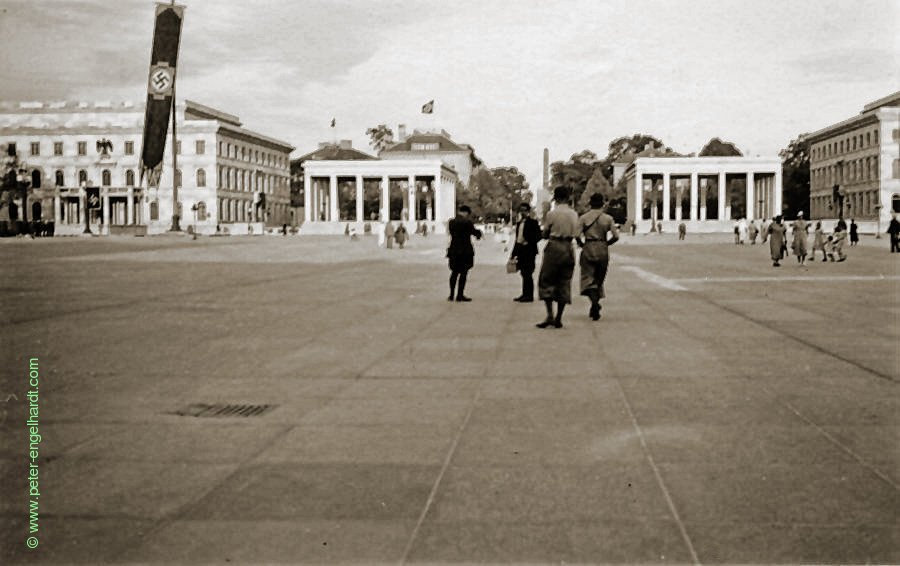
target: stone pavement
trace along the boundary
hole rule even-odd
[[[895,563],[900,562],[897,380],[900,376],[900,255],[890,256],[884,239],[850,250],[849,262],[772,268],[764,246],[733,246],[728,234],[677,241],[670,235],[627,238],[615,248],[602,321],[588,321],[586,302],[578,296],[561,330],[536,330],[543,306],[514,304],[519,278],[505,274],[502,246],[491,239],[479,244],[466,304],[448,303],[442,237],[414,238],[407,250],[378,250],[371,239],[273,237],[19,240],[0,242],[0,285],[3,291],[0,401],[14,394],[0,410],[0,563],[198,562],[371,563],[546,562],[627,563]],[[26,549],[28,473],[24,394],[29,357],[40,359],[40,547]],[[274,405],[260,416],[206,418],[179,414],[217,403]]]

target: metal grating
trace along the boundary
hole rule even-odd
[[[212,404],[200,403],[193,403],[169,413],[180,416],[208,418],[249,417],[253,417],[260,416],[275,408],[277,405],[262,404],[264,405],[246,404],[228,404],[216,403]]]

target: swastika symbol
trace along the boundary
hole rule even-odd
[[[154,90],[158,92],[163,92],[168,89],[172,82],[172,78],[169,71],[162,69],[158,69],[151,75],[151,85]]]

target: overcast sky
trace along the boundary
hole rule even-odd
[[[655,135],[679,152],[697,151],[710,137],[721,136],[753,154],[774,154],[799,133],[818,129],[858,113],[864,104],[900,89],[900,1],[644,1],[475,0],[471,1],[187,0],[178,72],[178,95],[239,115],[247,128],[291,142],[299,155],[332,138],[331,118],[337,118],[336,135],[368,150],[365,128],[382,123],[447,129],[456,141],[472,144],[488,166],[515,165],[539,186],[543,147],[549,147],[552,160],[564,159],[587,147],[603,157],[612,138],[640,132]],[[153,24],[153,3],[145,0],[2,0],[0,10],[3,63],[0,67],[0,100],[144,100]],[[421,115],[421,105],[434,98],[435,115]]]

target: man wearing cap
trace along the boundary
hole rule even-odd
[[[535,259],[538,252],[538,243],[542,237],[539,223],[531,214],[531,206],[527,203],[520,203],[518,211],[518,221],[515,228],[515,241],[511,255],[516,261],[516,266],[522,278],[522,293],[513,301],[520,302],[534,302],[534,285],[533,274],[535,267]]]
[[[482,238],[482,232],[476,228],[469,217],[471,213],[470,207],[461,204],[458,209],[457,216],[449,221],[448,229],[451,239],[447,252],[448,264],[451,271],[450,281],[450,294],[447,301],[468,302],[472,300],[464,294],[467,278],[467,272],[474,266],[474,249],[470,237]]]
[[[600,298],[605,298],[604,285],[609,263],[609,256],[608,247],[618,241],[619,234],[612,217],[604,211],[605,198],[601,193],[595,193],[590,196],[590,210],[579,218],[579,231],[584,240],[580,236],[577,240],[582,249],[579,260],[581,295],[588,297],[591,303],[589,315],[592,320],[599,320],[601,307],[599,303]]]
[[[571,282],[575,264],[573,240],[578,234],[578,216],[569,205],[570,191],[568,187],[559,186],[554,189],[555,208],[547,213],[543,235],[548,241],[544,249],[543,258],[539,276],[539,297],[545,303],[547,315],[544,321],[535,325],[539,328],[562,328],[562,317],[566,304],[571,304]],[[557,313],[553,314],[553,302],[557,303]]]

